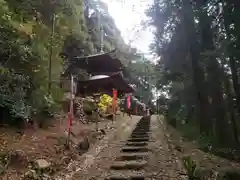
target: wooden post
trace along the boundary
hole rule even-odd
[[[118,94],[117,96],[118,93],[116,89],[113,89],[113,98],[112,107],[113,115],[112,122],[115,121],[116,121],[116,117],[117,105],[117,98]]]
[[[95,107],[97,108],[95,114],[96,115],[95,120],[95,127],[96,131],[98,131],[98,127],[99,117],[99,111],[98,113],[99,109],[98,111],[98,106]],[[98,101],[96,100],[95,99],[95,104],[98,105]]]
[[[100,98],[101,94],[94,94],[94,100],[96,107],[96,112],[94,112],[95,116],[95,130],[98,131],[99,116],[99,112],[98,103],[100,102]]]
[[[71,91],[70,102],[70,106],[68,116],[68,134],[67,143],[67,147],[69,147],[70,143],[71,130],[73,118],[73,103],[74,97],[73,97],[74,95],[73,90],[74,92],[73,87],[73,82],[74,84],[73,80],[73,76],[71,74]]]
[[[49,55],[48,74],[48,94],[52,93],[51,92],[52,80],[52,61],[53,45],[53,41],[55,30],[54,25],[55,27],[55,13],[53,13],[52,16],[52,27],[50,43]]]
[[[115,101],[114,97],[115,97],[114,93],[114,89],[112,89],[112,94],[113,92],[112,97],[112,116],[113,114],[112,119],[112,125],[113,123],[115,114],[114,113],[114,105]]]
[[[98,117],[98,112],[96,112],[96,116],[95,127],[96,131],[98,131],[98,120],[99,122]]]

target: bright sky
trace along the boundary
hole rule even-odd
[[[151,31],[148,29],[142,30],[141,27],[141,21],[142,21],[146,20],[145,11],[151,2],[151,0],[102,0],[108,4],[108,6],[109,12],[114,19],[117,26],[121,32],[124,39],[127,44],[130,41],[132,41],[131,44],[144,53],[147,54],[149,53],[149,49],[148,47],[152,40],[153,39]]]
[[[108,8],[110,15],[114,18],[116,25],[121,32],[122,35],[126,43],[131,42],[131,45],[135,47],[144,53],[146,57],[150,59],[154,62],[156,62],[156,59],[150,54],[149,47],[150,44],[153,40],[153,36],[150,28],[142,30],[141,22],[146,20],[147,18],[145,15],[145,11],[153,1],[154,0],[102,0],[108,4]],[[156,90],[153,90],[154,97],[157,94]]]

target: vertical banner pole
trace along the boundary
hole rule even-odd
[[[117,101],[118,91],[115,89],[113,89],[113,101],[112,105],[113,111],[113,121],[116,120],[116,115],[117,105]]]
[[[113,96],[112,103],[112,115],[113,113],[112,119],[112,123],[113,123],[115,115],[114,111],[115,101],[115,89],[113,89],[113,94],[112,98]]]
[[[73,103],[74,97],[73,97],[74,95],[73,90],[74,92],[73,87],[73,82],[74,84],[73,80],[73,76],[71,74],[71,87],[70,106],[68,114],[68,134],[67,145],[69,148],[70,143],[71,127],[72,127],[73,115]]]
[[[116,120],[116,116],[118,104],[118,92],[119,91],[115,90],[115,122]]]
[[[143,111],[144,117],[146,114],[146,106],[147,105],[143,104]]]

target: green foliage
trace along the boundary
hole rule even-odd
[[[93,100],[92,99],[88,100],[90,99],[85,99],[83,102],[83,108],[84,112],[89,113],[91,114],[96,108],[97,106]]]
[[[85,54],[91,52],[86,45],[88,34],[84,18],[83,9],[83,3],[80,1],[52,1],[42,0],[32,1],[24,0],[18,1],[14,0],[6,1],[0,1],[1,6],[0,11],[1,16],[0,21],[1,25],[0,30],[0,54],[1,58],[0,79],[1,83],[0,88],[0,96],[1,118],[4,123],[9,123],[10,119],[24,120],[29,119],[36,115],[46,112],[52,113],[57,111],[60,107],[59,103],[62,99],[63,93],[59,86],[60,82],[60,78],[66,64],[60,55],[64,49],[75,47],[79,49],[85,49]],[[50,48],[52,48],[52,71],[51,75],[52,83],[50,95],[48,89],[48,83]],[[53,12],[55,15],[55,22],[52,21]],[[68,38],[72,38],[71,42]]]
[[[192,160],[190,156],[186,156],[188,157],[183,157],[182,162],[183,160],[184,169],[186,170],[188,179],[191,180],[197,180],[196,175],[196,166],[197,168],[196,162]]]
[[[11,159],[10,154],[8,153],[3,153],[3,151],[0,155],[0,176],[3,175],[6,171],[10,163]]]
[[[0,54],[1,58],[0,63],[0,79],[1,83],[0,88],[0,113],[1,123],[22,124],[23,120],[27,120],[39,115],[48,114],[53,114],[59,110],[63,94],[62,90],[59,86],[63,73],[68,65],[72,63],[71,57],[89,55],[100,51],[100,34],[97,17],[97,5],[99,5],[100,11],[100,15],[105,35],[104,40],[104,50],[107,51],[115,49],[119,50],[118,56],[123,62],[126,65],[136,52],[133,51],[129,53],[129,46],[125,44],[117,28],[113,19],[109,14],[106,3],[90,0],[86,1],[74,0],[57,0],[55,1],[41,0],[32,1],[28,0],[0,0]],[[75,76],[79,79],[86,79],[89,75],[84,71],[76,69]],[[51,81],[49,84],[49,60],[52,60],[51,77]],[[50,83],[51,89],[48,88]]]
[[[127,78],[128,78],[129,83],[134,85],[136,90],[136,96],[139,96],[141,100],[142,101],[147,104],[149,103],[153,96],[152,91],[155,87],[157,76],[155,69],[155,65],[150,61],[146,60],[144,61],[140,60],[136,60],[133,64],[133,62],[130,62],[126,68],[126,69],[128,72]]]

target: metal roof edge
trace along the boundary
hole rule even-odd
[[[108,54],[116,52],[116,49],[113,50],[109,52],[104,53],[100,53],[87,56],[82,57],[78,56],[72,58],[79,59],[85,59],[98,56],[103,55],[108,55]]]

